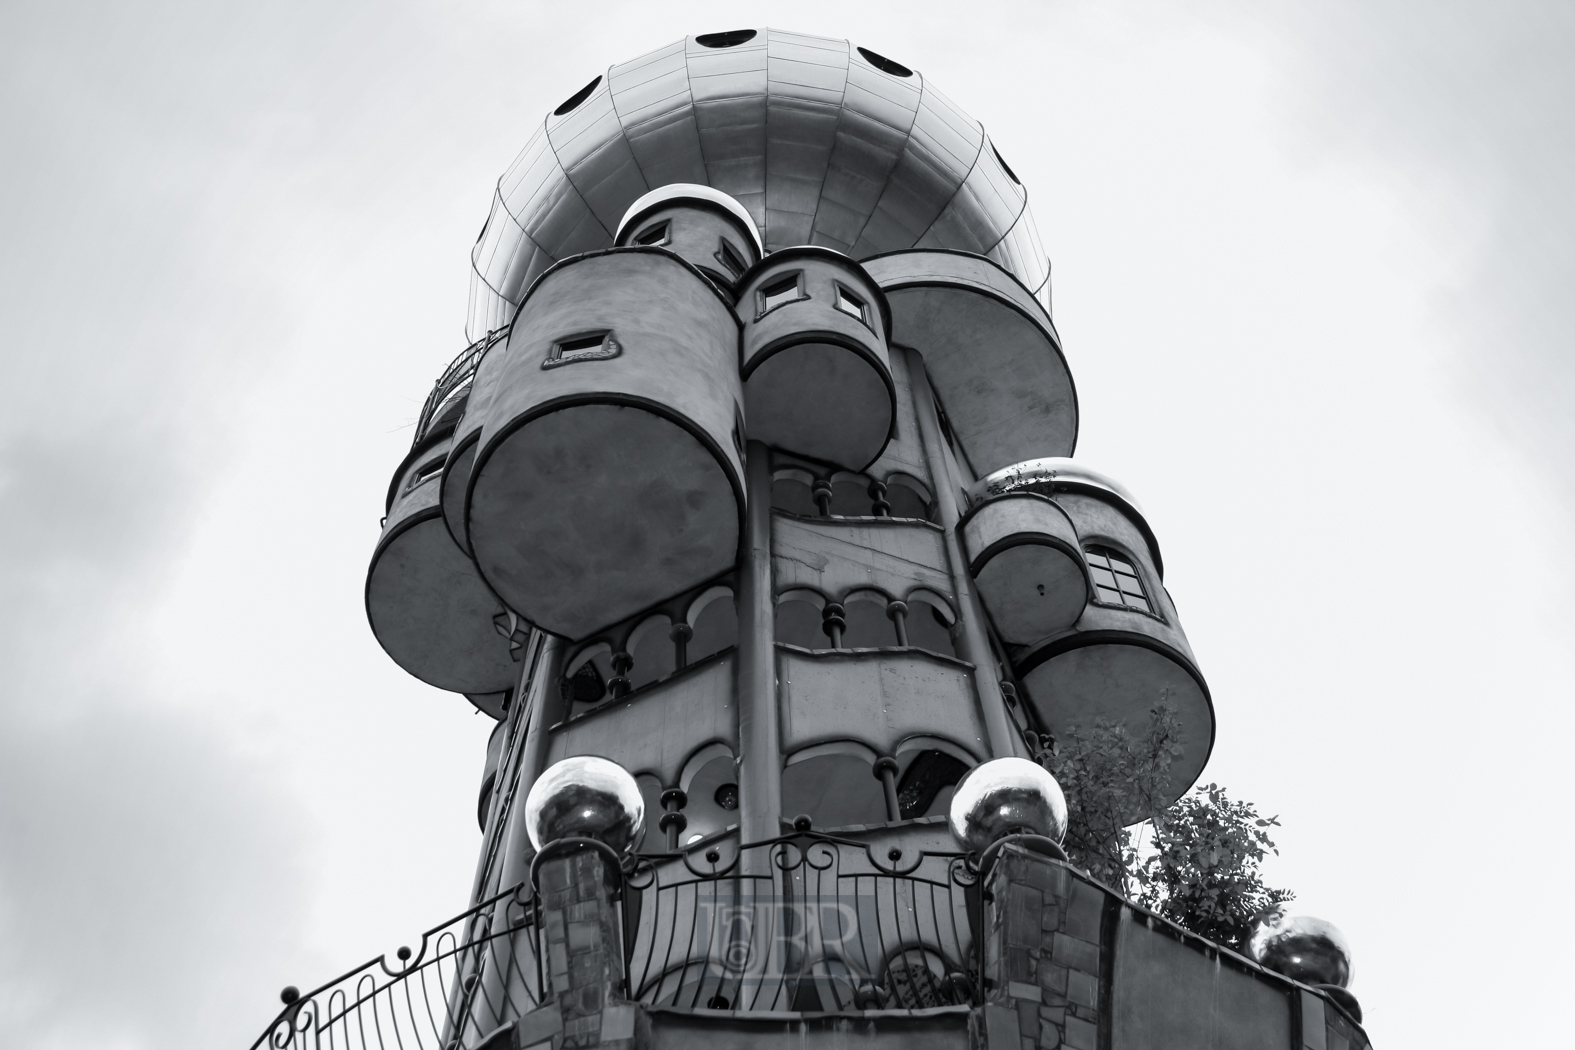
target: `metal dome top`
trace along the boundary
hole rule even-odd
[[[985,255],[1015,275],[1049,309],[1049,268],[1021,185],[979,126],[912,69],[845,41],[763,29],[697,35],[611,68],[553,110],[497,185],[490,216],[472,252],[472,290],[467,332],[472,340],[504,325],[532,280],[560,258],[611,246],[624,212],[647,192],[676,182],[712,186],[743,204],[769,250],[804,244],[827,246],[859,259],[907,247],[954,249]]]

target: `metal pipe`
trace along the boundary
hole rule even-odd
[[[780,751],[776,688],[773,596],[771,590],[771,470],[769,449],[759,441],[750,441],[746,451],[747,524],[743,559],[738,572],[738,647],[740,834],[744,842],[776,837],[780,833]]]
[[[504,857],[498,889],[505,889],[524,881],[528,877],[530,860],[534,855],[524,818],[524,800],[534,782],[545,768],[549,742],[550,714],[556,717],[561,699],[555,687],[559,674],[564,646],[563,639],[548,634],[537,658],[526,695],[530,705],[524,747],[516,776],[514,801],[504,832]]]
[[[960,486],[947,464],[935,401],[920,354],[902,347],[909,368],[920,435],[930,473],[946,549],[954,593],[959,604],[958,656],[974,665],[976,693],[992,757],[1011,757],[1019,754],[999,690],[998,669],[984,627],[983,612],[975,594],[970,573],[960,548],[957,533],[960,514],[956,496]]]

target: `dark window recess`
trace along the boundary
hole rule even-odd
[[[423,464],[412,476],[405,491],[411,491],[434,476],[441,472],[445,461],[442,457]]]
[[[586,333],[565,338],[556,343],[541,366],[545,369],[578,361],[604,359],[618,357],[622,349],[609,331]]]
[[[764,314],[777,307],[801,299],[799,291],[800,274],[794,273],[762,288],[759,292],[759,314]]]
[[[992,151],[998,163],[1012,181],[1017,184],[1021,184],[1018,178],[996,148],[992,145]]]
[[[872,66],[890,75],[906,78],[912,76],[913,71],[907,67],[886,57],[862,47],[857,47],[858,53]]]
[[[721,265],[729,271],[735,279],[744,272],[747,267],[743,260],[725,239],[720,239],[719,247],[714,256]]]
[[[697,35],[695,39],[702,46],[715,49],[733,47],[750,41],[757,35],[757,31],[753,29],[738,30]]]
[[[909,602],[910,607],[907,622],[909,646],[944,655],[954,657],[956,653],[950,626],[935,607],[927,602],[915,599]]]
[[[554,112],[554,116],[562,116],[572,111],[582,104],[594,91],[601,82],[602,77],[598,75],[593,80],[562,103]]]
[[[564,677],[564,697],[572,703],[593,704],[599,702],[606,694],[606,685],[599,670],[592,661],[587,660],[572,676]]]
[[[670,230],[670,222],[664,221],[652,226],[637,234],[634,240],[635,244],[645,246],[656,246],[668,243]]]
[[[919,753],[910,764],[900,780],[897,790],[900,818],[906,820],[926,815],[942,789],[956,784],[967,770],[967,766],[952,755],[938,750],[927,750]]]
[[[1088,547],[1085,553],[1095,588],[1095,601],[1100,604],[1134,609],[1153,615],[1153,609],[1134,565],[1119,553],[1104,547]]]
[[[868,319],[866,312],[866,306],[863,300],[839,285],[837,291],[836,309],[856,318],[867,325]]]

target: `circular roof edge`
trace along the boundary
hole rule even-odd
[[[625,230],[643,214],[660,206],[683,200],[697,200],[722,209],[735,218],[752,237],[758,254],[763,256],[765,252],[762,238],[754,220],[742,204],[729,194],[709,186],[695,183],[670,183],[647,192],[635,200],[625,212],[615,232],[615,243],[621,239]]]

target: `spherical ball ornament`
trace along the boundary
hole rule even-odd
[[[1011,757],[987,761],[968,772],[956,787],[949,811],[949,825],[954,838],[967,849],[981,851],[1008,834],[1024,832],[1043,836],[1059,844],[1065,837],[1068,819],[1065,797],[1054,777],[1040,765],[1021,758]]]
[[[622,855],[636,851],[645,831],[643,798],[633,776],[616,763],[596,756],[576,756],[559,761],[543,772],[532,787],[526,800],[525,817],[531,843],[536,849],[565,838],[580,837],[598,840]]]
[[[1247,947],[1248,955],[1264,967],[1304,983],[1348,987],[1354,974],[1349,945],[1343,933],[1333,924],[1319,918],[1289,914],[1282,906],[1267,910],[1256,919]]]

